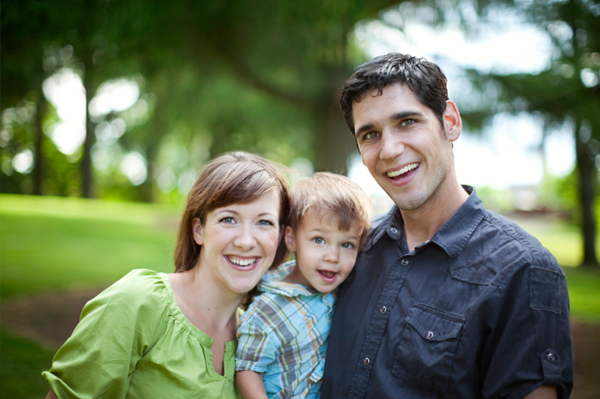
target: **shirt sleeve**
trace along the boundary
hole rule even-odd
[[[266,311],[267,303],[264,295],[257,299],[243,316],[238,332],[238,344],[236,354],[236,370],[241,371],[254,371],[260,373],[264,373],[269,365],[275,361],[277,352],[281,344],[280,340],[276,335],[277,315],[272,312]]]
[[[559,398],[567,398],[571,392],[573,381],[573,362],[569,315],[569,302],[565,276],[553,257],[549,254],[540,254],[535,261],[519,268],[516,272],[506,278],[506,283],[499,287],[487,310],[491,320],[489,332],[481,356],[481,373],[484,378],[482,390],[482,398],[507,398],[514,399],[523,398],[541,385],[557,386]]]
[[[82,312],[80,321],[71,336],[55,355],[51,369],[43,373],[49,384],[52,391],[60,398],[125,398],[128,390],[129,381],[138,361],[149,351],[166,328],[167,302],[165,287],[161,277],[151,270],[134,270],[86,304]]]

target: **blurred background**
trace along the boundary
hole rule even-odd
[[[576,367],[574,398],[600,398],[600,343],[600,274],[597,223],[600,139],[600,6],[596,0],[502,0],[332,1],[150,0],[6,0],[1,3],[0,258],[2,313],[1,398],[41,397],[48,390],[39,373],[49,367],[54,351],[70,334],[85,301],[135,267],[169,271],[181,206],[201,167],[214,156],[233,149],[257,153],[295,169],[292,179],[324,170],[347,174],[370,192],[376,212],[385,212],[392,204],[363,166],[338,104],[340,90],[356,66],[377,55],[401,51],[436,62],[448,76],[450,97],[459,106],[465,127],[453,150],[460,183],[474,185],[487,207],[517,221],[553,252],[566,274],[570,292]]]

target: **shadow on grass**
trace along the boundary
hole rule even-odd
[[[44,398],[48,391],[48,386],[45,380],[41,375],[42,371],[50,367],[54,353],[54,351],[42,348],[37,344],[28,340],[14,337],[1,330],[0,333],[1,358],[0,375],[0,398],[5,399],[37,399]]]

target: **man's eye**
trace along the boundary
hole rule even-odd
[[[320,237],[317,237],[313,238],[313,241],[318,244],[320,244],[324,243],[324,240]]]
[[[401,126],[410,126],[414,124],[415,122],[415,120],[411,119],[406,119],[401,122]]]
[[[342,244],[342,247],[345,248],[349,249],[354,247],[354,245],[352,243],[348,242]]]
[[[378,136],[378,133],[376,132],[369,132],[363,135],[363,137],[364,140],[369,140],[374,138]]]

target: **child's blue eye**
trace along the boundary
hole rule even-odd
[[[355,246],[351,243],[347,242],[345,243],[343,243],[342,246],[343,248],[347,248],[349,249],[354,247]]]
[[[320,244],[324,243],[324,240],[320,237],[317,237],[313,238],[313,241],[318,244]]]

